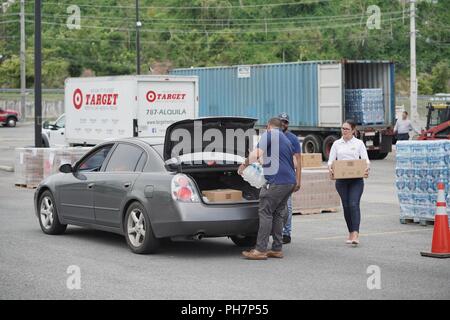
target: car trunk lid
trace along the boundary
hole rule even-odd
[[[165,138],[163,156],[166,166],[171,171],[196,171],[229,169],[238,166],[248,155],[248,150],[252,147],[253,141],[253,136],[257,134],[253,129],[257,119],[240,117],[211,117],[209,118],[204,118],[183,120],[172,124],[167,128]]]

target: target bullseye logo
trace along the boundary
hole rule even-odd
[[[157,97],[157,94],[153,91],[148,91],[146,95],[146,97],[147,101],[151,103],[155,101]]]
[[[74,92],[73,97],[73,104],[76,109],[80,109],[82,106],[83,102],[83,98],[82,91],[80,89],[76,89]]]

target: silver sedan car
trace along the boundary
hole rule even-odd
[[[158,143],[149,138],[131,138],[106,142],[96,146],[73,165],[67,164],[61,166],[60,173],[50,176],[41,182],[34,194],[35,212],[43,232],[47,234],[62,234],[68,225],[88,227],[124,235],[130,249],[135,253],[154,253],[159,248],[161,240],[165,238],[178,239],[194,239],[199,240],[204,237],[229,237],[237,246],[253,246],[258,228],[258,208],[259,190],[251,186],[237,174],[238,162],[232,161],[215,165],[214,160],[195,164],[179,158],[175,160],[170,156],[174,143],[167,139],[171,132],[176,129],[193,130],[193,120],[184,120],[171,125],[167,130],[166,139]],[[204,126],[224,131],[228,128],[240,127],[245,130],[254,126],[256,120],[247,118],[206,118],[201,120]],[[201,194],[204,190],[233,189],[242,191],[242,200],[235,202],[210,202]]]

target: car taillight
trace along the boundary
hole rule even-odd
[[[181,200],[182,201],[187,202],[191,200],[192,196],[192,191],[190,188],[186,187],[181,187],[177,192],[177,199]]]
[[[197,192],[194,184],[186,175],[182,174],[176,174],[172,180],[171,189],[172,187],[172,198],[177,201],[186,202],[199,202],[199,196]]]

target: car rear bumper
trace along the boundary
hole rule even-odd
[[[223,205],[206,205],[199,203],[175,203],[179,216],[178,221],[164,222],[153,223],[154,232],[157,237],[190,236],[201,234],[207,237],[222,236],[228,236],[246,234],[257,234],[259,224],[258,211],[258,203]]]

